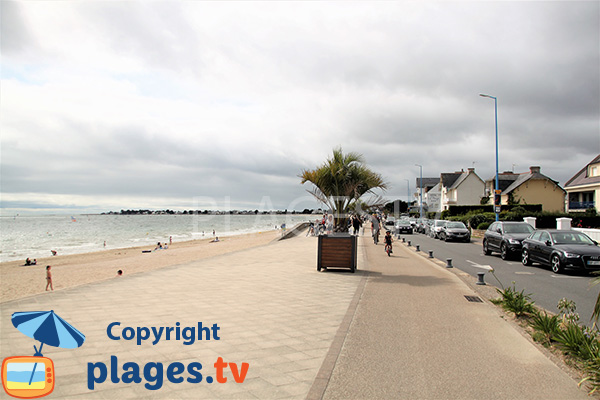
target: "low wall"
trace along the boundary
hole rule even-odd
[[[302,222],[297,224],[293,227],[291,229],[287,229],[286,231],[282,233],[281,237],[274,240],[282,240],[294,237],[295,236],[302,232],[309,227],[310,223],[311,222]]]
[[[571,229],[576,230],[584,233],[594,240],[598,242],[600,242],[600,229],[582,228],[573,228]]]

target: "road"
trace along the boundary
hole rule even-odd
[[[410,240],[413,246],[418,244],[423,252],[434,251],[434,257],[445,262],[448,258],[452,259],[453,266],[477,278],[477,272],[488,271],[489,267],[494,268],[494,273],[504,287],[509,287],[514,281],[517,291],[524,290],[526,294],[530,294],[536,305],[553,312],[558,313],[557,305],[560,299],[566,298],[575,302],[582,324],[591,325],[590,320],[594,305],[600,290],[600,285],[592,286],[591,282],[595,278],[586,274],[568,270],[565,274],[555,274],[547,267],[536,264],[529,267],[522,265],[518,257],[509,261],[503,261],[497,253],[490,256],[483,255],[481,240],[476,238],[470,243],[445,242],[430,238],[422,234],[402,235],[406,240]],[[500,284],[491,273],[487,272],[485,276],[486,283],[500,288]]]

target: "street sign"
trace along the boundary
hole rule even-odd
[[[497,213],[500,213],[501,211],[501,206],[495,206],[495,211],[493,212]]]

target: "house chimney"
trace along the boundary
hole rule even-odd
[[[471,173],[469,172],[474,172],[475,170],[475,168],[468,168],[468,172]]]
[[[532,166],[530,167],[530,171],[533,175],[533,173],[540,173],[540,171],[541,167],[539,166]]]

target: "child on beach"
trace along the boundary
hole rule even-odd
[[[49,264],[46,268],[46,278],[47,282],[46,289],[44,290],[48,291],[48,287],[50,287],[53,292],[53,286],[51,270],[51,266]]]

